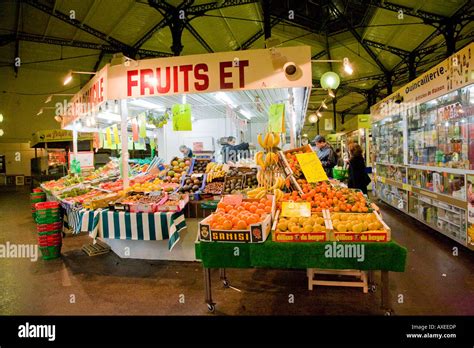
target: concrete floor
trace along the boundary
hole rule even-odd
[[[200,263],[192,262],[160,261],[121,259],[113,253],[89,258],[80,249],[83,244],[91,242],[87,235],[67,236],[63,242],[62,258],[56,260],[32,262],[26,259],[0,259],[0,315],[88,315],[210,315],[204,302],[203,274]],[[391,288],[393,307],[397,315],[474,315],[474,253],[460,247],[458,256],[453,256],[452,248],[458,244],[391,208],[382,205],[384,218],[393,230],[393,237],[409,250],[408,265],[405,273],[391,273]],[[360,290],[348,288],[318,287],[313,291],[308,291],[305,271],[277,270],[228,270],[227,275],[232,285],[242,292],[223,288],[217,271],[213,273],[213,296],[217,304],[216,315],[380,315],[380,292],[365,294]],[[28,193],[18,192],[0,192],[0,243],[36,244],[36,230],[31,217]],[[188,220],[188,233],[196,234],[196,221]],[[294,295],[294,303],[288,303],[289,295]],[[398,303],[401,294],[404,303]],[[380,281],[378,273],[375,280]]]

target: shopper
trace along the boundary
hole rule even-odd
[[[232,162],[237,162],[241,158],[248,158],[250,154],[249,151],[249,143],[244,142],[240,144],[236,145],[236,138],[232,136],[229,136],[226,143],[222,147],[221,151],[222,159],[223,163]]]
[[[356,143],[353,143],[349,145],[350,160],[349,161],[349,168],[348,172],[349,176],[348,183],[348,187],[351,188],[359,189],[365,194],[367,194],[367,187],[371,181],[371,180],[366,171],[365,159],[362,154],[362,149],[360,145]]]
[[[332,171],[333,167],[337,165],[337,159],[336,154],[333,148],[328,144],[323,136],[317,135],[314,140],[316,147],[317,154],[328,177],[332,179]]]
[[[184,158],[191,158],[193,157],[193,153],[191,149],[185,145],[181,145],[179,148],[179,150],[183,155]]]
[[[341,149],[339,148],[338,147],[335,151],[337,159],[337,166],[339,167],[343,167],[344,163],[344,161],[342,157]]]

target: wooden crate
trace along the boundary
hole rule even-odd
[[[313,285],[328,286],[353,287],[362,288],[364,293],[368,293],[368,277],[366,271],[356,270],[327,270],[311,268],[307,268],[308,286],[308,290],[313,290]],[[318,275],[346,276],[354,277],[354,280],[349,281],[339,280],[341,279],[334,280],[330,280],[314,279]]]

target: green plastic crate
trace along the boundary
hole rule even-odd
[[[343,180],[347,178],[348,176],[348,170],[346,169],[341,169],[333,168],[332,172],[333,174],[333,178],[339,180]]]
[[[43,260],[49,260],[59,258],[61,253],[61,246],[63,245],[59,245],[57,246],[39,247],[40,251],[41,251]]]

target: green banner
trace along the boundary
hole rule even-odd
[[[284,122],[285,104],[281,103],[282,104],[274,104],[270,105],[269,112],[269,131],[278,133],[285,132]]]
[[[139,137],[141,138],[145,138],[146,136],[146,115],[143,113],[138,116],[139,130]]]
[[[172,106],[173,124],[173,131],[192,131],[191,108],[190,104],[176,104]]]

